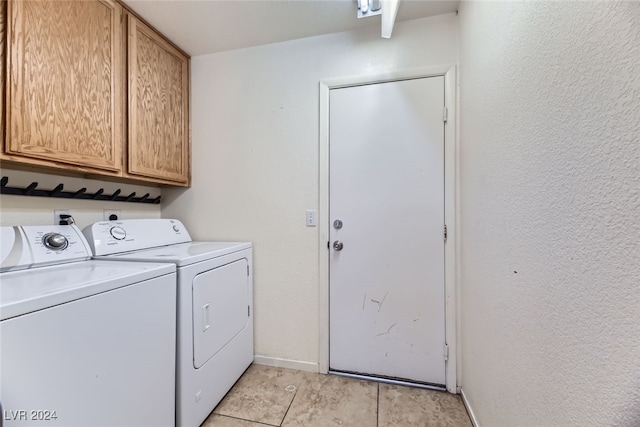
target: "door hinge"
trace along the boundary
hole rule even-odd
[[[445,122],[445,124],[448,120],[448,109],[447,107],[443,107],[443,122]]]
[[[448,361],[449,357],[449,349],[447,344],[445,342],[444,349],[444,360],[447,361]]]
[[[444,241],[448,240],[447,239],[448,233],[447,226],[445,223],[444,227],[444,231],[443,238],[444,236]]]
[[[248,278],[250,274],[250,270],[248,264],[247,266],[247,274]]]
[[[248,317],[250,317],[250,306],[248,306]]]

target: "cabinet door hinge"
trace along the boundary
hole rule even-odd
[[[248,306],[248,317],[250,317],[250,306]]]
[[[248,264],[247,266],[247,274],[248,278],[250,274],[250,270]]]
[[[449,349],[447,344],[445,342],[444,349],[444,360],[447,361],[448,361],[449,357]]]
[[[445,223],[444,228],[444,234],[443,232],[444,241],[448,240],[447,239],[448,233],[447,226]]]
[[[443,107],[443,122],[445,122],[446,123],[448,119],[448,109],[447,107]]]

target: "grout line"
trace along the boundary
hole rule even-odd
[[[282,426],[283,423],[294,401],[296,397],[299,390],[300,385],[302,384],[302,381],[301,381],[296,388],[294,395],[289,405],[286,410],[284,415],[280,422],[279,426]]]
[[[380,426],[379,425],[379,407],[380,389],[380,383],[377,383],[377,398],[376,417],[376,427]]]
[[[263,425],[273,427],[279,427],[278,425],[274,425],[261,422],[244,418],[236,417],[238,416],[225,415],[217,413],[214,413],[215,415],[228,418],[254,423],[259,425]]]

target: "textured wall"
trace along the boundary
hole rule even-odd
[[[584,2],[472,2],[460,5],[461,74],[462,342],[462,387],[482,427],[519,426],[640,426],[640,3]]]
[[[380,38],[378,25],[362,31],[334,34],[192,58],[192,94],[193,186],[190,190],[164,190],[163,217],[181,218],[196,238],[247,240],[254,241],[255,350],[258,355],[306,362],[312,370],[318,362],[319,320],[318,273],[318,228],[305,228],[305,209],[318,209],[319,81],[346,76],[363,76],[432,65],[457,63],[457,16],[450,14],[432,18],[397,23],[391,40]]]

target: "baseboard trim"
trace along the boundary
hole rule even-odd
[[[464,392],[461,388],[460,392],[463,403],[466,409],[472,423],[473,427],[480,427],[474,412],[469,403]]]
[[[293,369],[309,372],[318,373],[319,371],[319,367],[317,363],[308,362],[286,359],[265,356],[259,355],[254,355],[254,362],[255,364],[282,368]]]

